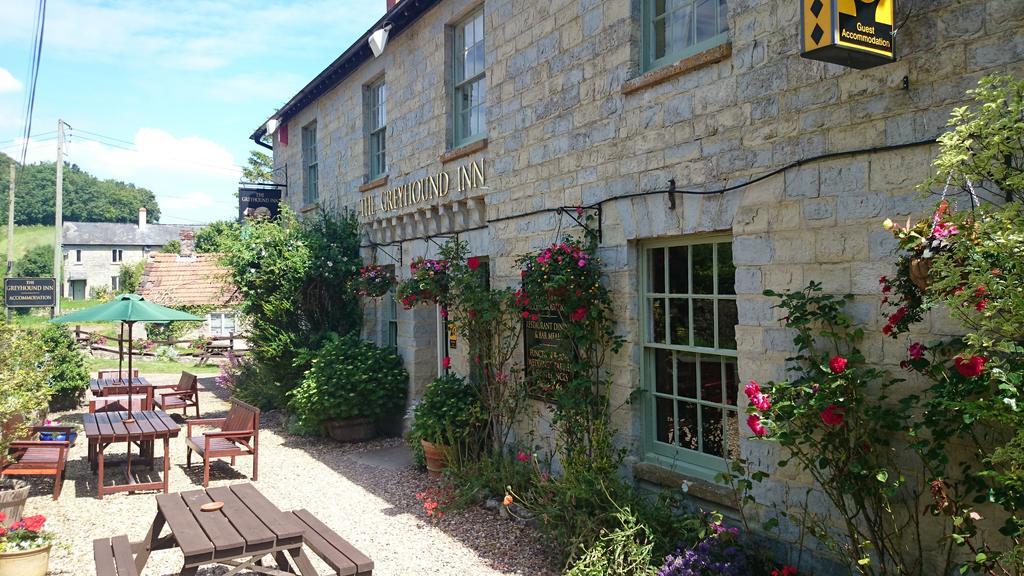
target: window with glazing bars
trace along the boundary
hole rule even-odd
[[[735,329],[737,314],[731,242],[725,238],[693,242],[646,245],[643,250],[643,377],[649,400],[645,408],[645,435],[649,455],[689,474],[710,479],[724,467],[725,459],[738,456],[739,428],[737,405],[738,384]]]
[[[643,0],[644,48],[644,69],[653,69],[672,63],[680,59],[724,43],[728,40],[728,29],[726,0]]]
[[[317,161],[316,134],[316,122],[313,122],[302,128],[302,154],[305,180],[303,189],[304,193],[303,199],[305,204],[310,204],[318,201],[318,184]]]
[[[454,90],[453,117],[453,146],[459,146],[483,137],[486,132],[485,116],[486,112],[484,45],[484,18],[482,8],[457,24],[454,31],[454,41],[453,84]]]
[[[386,156],[386,126],[387,122],[386,105],[387,85],[382,79],[367,87],[366,107],[367,115],[367,127],[369,159],[368,180],[372,181],[384,175],[387,171]]]

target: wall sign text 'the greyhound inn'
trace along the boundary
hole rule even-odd
[[[359,201],[359,217],[366,219],[378,213],[388,213],[410,206],[428,202],[436,198],[444,198],[453,191],[460,192],[484,186],[486,181],[485,160],[481,158],[458,167],[450,173],[443,171],[432,174],[428,173],[426,177],[412,181],[392,189],[387,189],[376,195],[368,195]]]
[[[894,61],[893,30],[895,0],[802,0],[802,57],[860,69],[869,68]]]

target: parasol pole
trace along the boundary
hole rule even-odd
[[[122,321],[119,332],[118,336],[119,358],[119,368],[117,378],[119,382],[122,378],[123,370],[123,363],[124,357],[123,350],[124,328],[124,322]]]
[[[134,321],[128,321],[128,379],[128,418],[123,422],[127,424],[131,424],[135,422],[132,416],[133,364],[133,341],[132,332]],[[130,450],[130,441],[129,443],[129,452]]]

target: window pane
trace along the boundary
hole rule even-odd
[[[678,393],[677,396],[687,398],[697,399],[697,357],[694,355],[687,355],[676,353],[676,360]]]
[[[678,423],[679,433],[678,443],[681,447],[697,451],[698,449],[697,405],[687,402],[677,401],[679,419]]]
[[[691,247],[693,278],[693,294],[713,294],[714,287],[713,280],[714,276],[713,255],[713,245],[709,244],[699,244]]]
[[[718,0],[697,0],[696,5],[696,42],[702,42],[710,39],[718,34]]]
[[[714,300],[694,299],[692,303],[693,307],[694,346],[705,347],[714,347]]]
[[[654,8],[652,16],[657,17],[663,15],[666,11],[667,7],[666,4],[666,0],[655,0],[653,4],[654,4]]]
[[[689,294],[688,281],[688,268],[687,255],[688,247],[684,246],[669,247],[668,258],[668,269],[670,280],[670,292],[676,294]]]
[[[665,343],[665,300],[661,299],[650,299],[648,303],[650,323],[648,337],[650,342],[661,343]]]
[[[653,42],[652,59],[658,59],[664,57],[667,51],[668,40],[666,37],[666,22],[664,18],[656,19],[652,22],[652,30]]]
[[[688,300],[684,298],[674,298],[669,300],[670,324],[671,343],[679,345],[689,345],[689,313]]]
[[[675,443],[676,436],[675,423],[675,419],[672,400],[658,397],[660,398],[655,398],[656,408],[656,426],[657,430],[656,435],[657,440],[664,443],[671,444]]]
[[[726,457],[732,460],[737,460],[740,456],[740,427],[738,413],[734,411],[726,411],[725,434],[726,432],[725,448],[727,451]]]
[[[731,295],[735,295],[735,266],[733,263],[731,243],[720,243],[717,245],[718,267],[718,294]]]
[[[692,6],[692,2],[682,2],[683,6],[678,9],[672,11],[666,16],[667,24],[666,23],[667,31],[666,54],[679,51],[693,44],[692,27],[693,29]]]
[[[722,392],[722,378],[721,371],[722,367],[720,358],[713,356],[703,356],[700,365],[701,399],[709,402],[722,403],[723,399]]]
[[[718,348],[723,349],[735,350],[737,346],[736,341],[735,327],[738,322],[737,311],[737,303],[733,300],[720,300],[718,303],[718,323],[719,331]]]
[[[736,359],[724,358],[722,359],[725,369],[725,378],[726,404],[733,406],[737,405],[738,388],[739,384]]]
[[[671,395],[675,393],[673,385],[672,362],[672,352],[664,349],[656,349],[654,352],[654,358],[655,390],[659,393],[667,394]]]
[[[648,263],[650,272],[648,280],[647,292],[662,293],[665,289],[665,269],[664,258],[665,248],[655,248],[648,251]]]
[[[723,439],[724,433],[722,419],[722,409],[705,406],[701,406],[701,430],[703,445],[703,452],[714,456],[723,457]]]
[[[727,0],[719,0],[719,33],[725,32],[728,30],[727,9]]]

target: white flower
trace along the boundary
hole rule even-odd
[[[1009,406],[1012,410],[1017,411],[1017,408],[1016,399],[1012,398],[1004,398],[1003,401],[1005,404]]]
[[[680,488],[682,492],[687,493],[688,493],[690,485],[690,481],[683,481]]]

